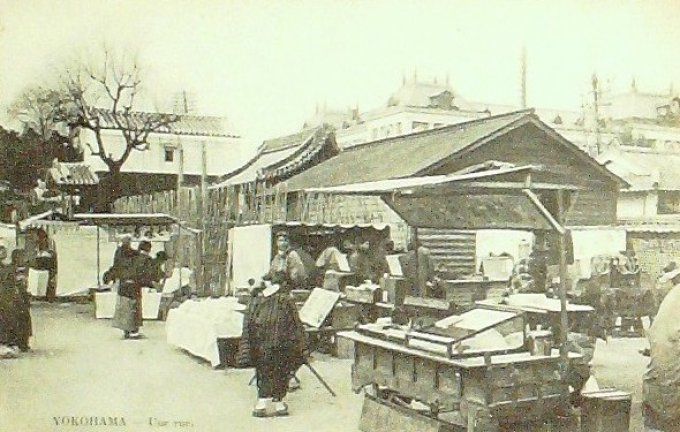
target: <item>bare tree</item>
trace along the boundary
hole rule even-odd
[[[19,121],[23,124],[25,128],[33,130],[47,142],[60,127],[58,108],[61,98],[61,94],[55,90],[42,87],[35,87],[24,90],[9,108],[8,113],[10,117]]]
[[[102,179],[104,190],[100,191],[101,199],[108,205],[119,196],[120,190],[119,186],[121,169],[133,151],[143,151],[149,148],[148,138],[153,133],[169,131],[172,124],[179,119],[176,115],[157,112],[144,112],[135,109],[142,90],[142,75],[137,60],[127,61],[122,56],[113,56],[109,50],[104,48],[102,61],[97,65],[81,63],[74,68],[67,68],[61,79],[62,88],[54,121],[68,123],[71,128],[90,130],[94,136],[94,146],[87,144],[91,152],[102,160],[108,168],[107,178]],[[125,146],[119,154],[112,154],[103,130],[117,130],[124,140]]]

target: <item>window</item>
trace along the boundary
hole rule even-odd
[[[428,127],[428,123],[424,122],[421,122],[416,121],[412,122],[412,129],[413,131],[417,131],[426,130]]]
[[[658,198],[657,210],[659,214],[680,214],[680,192],[674,191],[660,191]]]
[[[165,161],[168,162],[173,162],[174,160],[174,149],[170,148],[165,148]]]

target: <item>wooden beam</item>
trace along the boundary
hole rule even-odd
[[[567,244],[566,239],[568,233],[566,230],[558,236],[559,258],[559,266],[560,284],[559,288],[560,308],[560,356],[562,380],[565,380],[568,367],[568,352],[567,339],[569,327],[568,324],[567,301],[567,274],[566,251]],[[559,220],[562,224],[565,219],[565,213],[566,207],[564,202],[565,198],[563,191],[557,191],[558,216]],[[568,387],[565,397],[568,401]]]
[[[543,205],[538,197],[533,191],[524,188],[524,192],[536,207],[544,216],[548,221],[553,228],[561,235],[565,235],[566,229],[562,225]],[[558,190],[558,194],[561,198],[562,191]]]

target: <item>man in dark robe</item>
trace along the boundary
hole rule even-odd
[[[15,249],[12,253],[12,266],[14,267],[15,281],[15,289],[14,308],[16,316],[16,324],[14,337],[16,346],[22,351],[27,351],[30,349],[29,342],[32,332],[32,322],[30,312],[30,303],[31,297],[27,289],[27,272],[25,256],[23,249]]]
[[[288,416],[288,408],[283,400],[288,392],[289,378],[306,360],[307,356],[304,328],[299,318],[298,312],[290,295],[291,279],[285,272],[279,271],[272,274],[271,285],[255,291],[244,320],[243,330],[239,354],[239,363],[243,366],[255,365],[258,391],[258,400],[252,416],[263,417],[268,416],[266,408],[269,401],[273,402],[276,416]]]
[[[545,293],[547,289],[548,259],[548,251],[544,244],[536,244],[529,257],[528,262],[528,272],[532,279],[529,289],[529,292],[536,293]]]
[[[55,253],[50,246],[50,241],[44,230],[38,230],[37,253],[33,261],[32,267],[38,270],[48,271],[48,282],[46,294],[47,301],[51,302],[55,300],[56,296],[56,284],[57,262],[57,258]]]
[[[131,235],[126,235],[122,238],[120,246],[115,250],[112,267],[106,271],[103,277],[104,283],[114,282],[115,281],[120,280],[120,272],[123,267],[123,263],[131,256],[136,254],[138,252],[131,247]]]
[[[0,245],[0,345],[11,348],[16,349],[16,326],[17,328],[16,312],[14,308],[15,296],[16,298],[14,267],[10,264],[5,262],[7,258],[7,250],[5,246]]]
[[[428,284],[434,276],[431,259],[431,252],[426,246],[418,245],[416,241],[412,240],[407,253],[399,257],[399,261],[401,265],[404,276],[411,286],[412,290],[411,294],[415,296],[422,296],[426,293]]]

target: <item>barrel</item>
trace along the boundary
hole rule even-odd
[[[582,393],[581,420],[581,432],[624,432],[629,430],[629,426],[631,405],[631,393],[609,389],[611,390],[601,390],[594,392]]]

